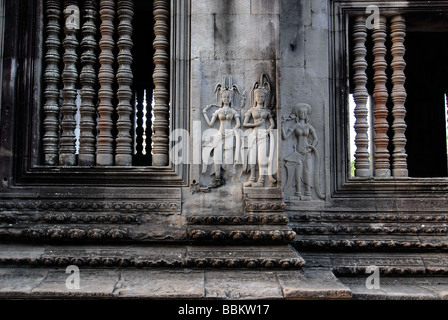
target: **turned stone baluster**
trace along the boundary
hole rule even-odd
[[[95,121],[96,117],[96,93],[95,86],[97,82],[97,77],[95,68],[98,61],[96,53],[97,47],[97,43],[96,38],[97,30],[95,22],[97,17],[97,0],[86,0],[84,3],[84,8],[83,12],[85,21],[82,28],[83,38],[81,45],[83,52],[81,57],[81,61],[83,66],[80,77],[82,86],[81,93],[81,101],[80,112],[81,116],[80,127],[80,132],[79,165],[84,166],[91,166],[95,165],[96,141],[96,125]]]
[[[386,72],[387,68],[387,63],[385,58],[387,51],[385,43],[387,34],[386,31],[386,20],[384,16],[381,16],[378,27],[373,29],[373,35],[374,49],[373,47],[374,60],[373,67],[375,71],[374,76],[374,81],[375,85],[373,97],[375,101],[375,108],[374,112],[375,118],[374,126],[375,134],[375,176],[380,177],[390,177],[391,173],[390,168],[390,157],[388,149],[388,145],[389,141],[388,134],[389,125],[387,120],[388,114],[387,103],[388,99],[387,82],[387,76]]]
[[[64,12],[66,21],[65,26],[65,37],[63,44],[65,50],[63,58],[64,64],[64,68],[62,76],[64,87],[62,92],[63,98],[63,102],[61,110],[62,116],[62,132],[60,144],[60,152],[59,161],[61,166],[72,166],[76,165],[76,134],[75,136],[76,122],[75,117],[77,110],[76,100],[77,98],[77,92],[78,72],[77,68],[78,58],[77,49],[79,45],[77,37],[79,26],[76,22],[71,21],[79,8],[76,0],[66,0],[64,3]]]
[[[405,134],[407,126],[405,120],[406,113],[405,104],[407,96],[405,86],[405,73],[406,63],[404,59],[405,51],[405,47],[404,43],[406,34],[406,24],[405,19],[401,14],[392,18],[391,23],[392,53],[393,59],[392,63],[393,73],[392,78],[393,86],[392,97],[394,105],[393,110],[394,121],[393,126],[394,134],[393,141],[394,145],[393,160],[393,177],[408,177],[406,146],[407,140]]]
[[[353,64],[354,72],[354,82],[355,86],[354,91],[354,100],[356,104],[355,111],[356,122],[354,127],[356,132],[355,145],[356,143],[355,162],[355,175],[358,177],[370,177],[371,173],[369,160],[370,156],[369,151],[369,138],[368,133],[369,129],[367,104],[368,100],[368,92],[366,87],[368,78],[367,77],[366,72],[368,65],[366,59],[367,50],[365,45],[367,37],[366,23],[365,22],[366,18],[363,16],[359,16],[355,18],[353,34],[354,44],[354,60]]]
[[[140,156],[143,154],[143,139],[144,129],[143,125],[144,109],[144,100],[145,100],[144,96],[145,92],[144,88],[140,87],[139,86],[136,90],[136,125],[136,131],[135,129],[136,135],[135,139],[136,141],[136,154]]]
[[[153,4],[154,8],[154,17],[155,21],[154,32],[155,36],[154,45],[155,52],[154,57],[155,71],[154,69],[153,81],[155,86],[154,93],[154,104],[153,109],[154,117],[153,130],[154,128],[153,145],[153,166],[167,166],[169,163],[169,138],[168,134],[169,124],[169,93],[168,89],[169,75],[169,10],[169,0],[154,0]]]
[[[46,88],[44,93],[45,99],[45,103],[43,108],[44,114],[44,121],[43,126],[44,130],[43,143],[43,148],[45,165],[56,166],[59,162],[59,115],[60,109],[59,98],[59,94],[61,77],[59,65],[61,58],[59,51],[61,47],[60,36],[62,29],[60,25],[62,13],[61,0],[46,0],[46,13],[47,23],[46,27],[47,37],[45,43],[47,51],[45,56],[46,70],[45,68],[44,79]]]
[[[152,151],[152,100],[153,94],[152,89],[148,88],[146,91],[146,147],[145,145],[146,151],[146,156],[151,157]]]
[[[132,128],[131,117],[133,109],[131,105],[132,93],[131,89],[133,78],[131,66],[133,59],[131,51],[133,46],[132,37],[133,28],[132,25],[132,19],[134,15],[134,5],[133,0],[120,0],[118,3],[118,13],[120,22],[118,28],[119,38],[118,43],[119,51],[118,58],[119,68],[117,74],[117,80],[119,85],[118,92],[118,97],[119,101],[117,111],[119,118],[117,122],[118,133],[117,140],[116,155],[115,159],[116,165],[125,166],[132,166],[132,137],[130,132]]]
[[[97,139],[97,165],[102,166],[110,166],[114,164],[114,152],[113,147],[114,139],[112,133],[114,123],[112,117],[114,111],[113,102],[114,92],[113,87],[115,76],[113,67],[115,59],[113,50],[115,46],[114,36],[115,0],[101,0],[100,5],[100,12],[102,23],[100,27],[101,35],[100,45],[101,51],[99,59],[101,65],[98,78],[100,83],[99,98],[99,114],[98,127],[99,131]]]

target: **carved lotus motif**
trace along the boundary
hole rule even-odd
[[[24,231],[25,235],[29,237],[30,238],[41,238],[45,233],[45,231],[39,228],[32,228]]]
[[[96,220],[97,222],[102,223],[106,222],[107,220],[106,216],[102,215],[98,216],[97,215]]]
[[[199,217],[195,216],[194,217],[190,217],[188,218],[188,222],[191,224],[199,224],[203,221],[200,220],[203,220]]]
[[[276,261],[273,259],[266,259],[262,261],[262,263],[263,267],[268,268],[274,268],[276,265]]]
[[[120,216],[118,215],[111,215],[109,221],[112,223],[118,223],[120,220]]]
[[[225,264],[224,260],[220,259],[213,259],[211,263],[211,266],[215,268],[222,268]]]
[[[207,235],[204,231],[200,230],[192,230],[190,233],[190,238],[195,240],[204,239],[208,236]]]
[[[273,231],[269,233],[271,237],[272,240],[276,241],[283,240],[284,238],[284,234],[280,231]]]
[[[110,267],[114,266],[116,262],[114,258],[105,258],[103,261],[104,266],[109,267]]]
[[[260,262],[256,259],[247,259],[249,260],[245,260],[244,263],[247,268],[254,268],[258,267],[259,263]]]
[[[225,232],[218,230],[214,230],[216,231],[213,231],[211,235],[212,237],[212,239],[217,240],[222,240],[226,238],[226,236]]]
[[[125,230],[119,229],[111,229],[107,234],[110,238],[115,239],[123,239],[127,237],[127,232]]]
[[[78,229],[73,229],[68,231],[68,236],[73,239],[81,239],[85,237],[86,236],[86,232],[84,230]]]
[[[47,236],[51,238],[52,239],[62,239],[64,236],[64,230],[60,228],[52,228],[47,231]]]
[[[230,237],[234,239],[235,240],[245,240],[243,239],[247,238],[247,233],[244,231],[233,231],[230,233]]]
[[[156,204],[152,203],[148,203],[146,206],[146,207],[148,210],[152,210],[156,209],[157,205],[156,207]]]
[[[99,229],[90,229],[87,234],[90,239],[101,239],[105,236],[105,232],[103,230]]]

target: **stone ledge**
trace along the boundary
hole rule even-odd
[[[448,277],[397,277],[381,279],[380,289],[368,290],[365,284],[366,277],[346,277],[336,278],[327,268],[306,268],[302,271],[220,270],[184,270],[120,268],[110,269],[98,269],[80,268],[80,290],[68,290],[65,283],[69,275],[65,272],[65,268],[43,268],[1,267],[0,272],[0,299],[113,299],[125,300],[129,299],[198,300],[448,300]]]
[[[338,279],[351,290],[353,300],[448,300],[448,277],[438,278],[432,278],[424,277],[420,278],[412,277],[404,277],[380,278],[379,289],[368,289],[366,285],[366,278],[360,277],[351,278],[349,277],[342,277]]]
[[[337,277],[364,276],[366,273],[366,268],[370,266],[374,266],[378,267],[382,276],[392,277],[413,276],[448,276],[448,253],[420,253],[416,252],[412,253],[398,252],[389,253],[383,252],[357,252],[353,254],[348,253],[310,252],[301,252],[301,254],[307,262],[306,266],[309,268],[314,267],[323,267],[331,269]]]
[[[68,290],[65,283],[70,274],[65,274],[65,268],[0,268],[0,298],[7,299],[73,299],[77,298],[100,299],[173,299],[251,300],[282,299],[351,299],[351,292],[327,270],[299,271],[246,271],[242,270],[222,271],[202,271],[187,269],[174,271],[165,269],[153,270],[145,269],[123,268],[101,270],[80,268],[80,290]]]
[[[258,268],[250,270],[238,269],[206,269],[172,268],[96,267],[84,266],[80,267],[80,290],[67,290],[66,281],[69,276],[65,267],[35,267],[11,265],[0,266],[0,299],[157,299],[220,300],[373,300],[448,300],[448,277],[430,277],[426,276],[414,277],[380,276],[380,289],[374,290],[367,289],[366,282],[368,274],[336,277],[331,270],[331,256],[322,256],[318,259],[309,254],[304,254],[310,261],[302,270],[269,270]],[[18,255],[39,256],[46,250],[23,248],[12,254]]]
[[[105,246],[40,246],[4,244],[0,244],[0,265],[6,265],[58,267],[65,267],[69,265],[75,265],[79,267],[102,268],[127,267],[148,268],[165,268],[234,269],[238,268],[245,269],[285,269],[299,270],[305,263],[302,257],[291,247],[287,245],[281,246],[200,246],[173,245],[169,246]]]

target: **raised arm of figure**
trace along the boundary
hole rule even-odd
[[[208,116],[207,112],[210,108],[214,106],[215,105],[207,105],[203,110],[203,115],[205,120],[209,127],[212,127],[216,121],[217,117],[217,112],[216,112],[212,115],[212,119],[210,120]]]
[[[287,129],[289,130],[285,131],[285,125],[288,120],[290,121],[292,119],[285,119],[287,120],[282,120],[282,136],[283,140],[287,140],[293,133],[294,132],[294,128],[292,126]]]

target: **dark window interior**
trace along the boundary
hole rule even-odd
[[[447,168],[446,111],[445,107],[446,103],[445,95],[448,88],[448,61],[446,57],[448,50],[448,26],[446,14],[438,14],[426,15],[419,14],[406,16],[408,27],[406,38],[406,88],[408,96],[406,104],[407,114],[406,120],[408,127],[406,134],[408,140],[407,147],[409,172],[411,177],[444,177],[448,175]]]
[[[137,166],[151,165],[151,153],[152,137],[151,118],[152,110],[151,105],[154,86],[152,79],[154,70],[154,64],[153,62],[154,50],[153,46],[154,36],[153,1],[141,0],[135,0],[134,31],[134,46],[133,53],[134,57],[133,70],[134,77],[135,109],[135,127],[134,131],[135,143],[135,152],[133,164]],[[144,101],[146,101],[146,113],[144,110]]]
[[[406,119],[407,127],[406,131],[409,177],[448,177],[447,160],[447,133],[446,95],[448,91],[448,61],[447,57],[448,49],[448,14],[442,13],[424,13],[420,12],[415,14],[406,14],[407,29],[405,42],[406,52],[405,58],[407,66],[405,71],[406,77],[406,89],[407,93],[406,108],[407,112]],[[367,59],[369,67],[367,71],[368,81],[367,87],[370,95],[373,95],[374,87],[373,77],[374,73],[373,67],[374,58],[372,52],[373,46],[372,31],[368,31],[367,45]],[[386,44],[388,51],[386,58],[389,66],[388,71],[388,90],[390,95],[393,87],[391,80],[392,74],[391,61],[392,63],[390,31],[389,29]],[[391,166],[393,163],[393,132],[392,128],[393,120],[392,111],[393,105],[391,96],[389,97],[388,108],[390,129],[388,133],[390,138],[389,149],[391,156]],[[350,68],[350,86],[353,91],[353,68]],[[353,61],[353,43],[350,43],[350,61]]]

